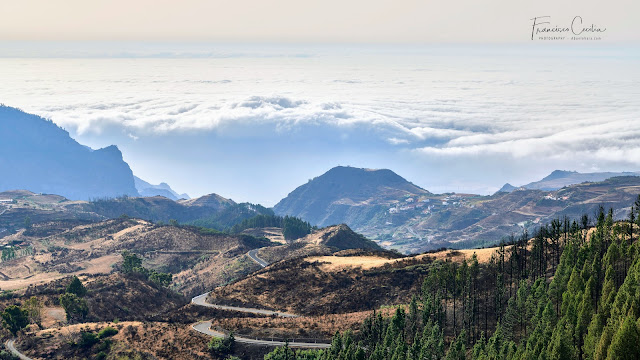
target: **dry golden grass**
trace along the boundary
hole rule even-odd
[[[465,259],[470,260],[475,252],[479,263],[488,263],[492,255],[499,247],[492,247],[494,248],[454,250],[446,250],[438,252],[397,259],[391,259],[375,256],[315,256],[306,258],[305,261],[309,263],[319,262],[322,263],[321,268],[324,271],[339,271],[348,268],[360,268],[365,270],[383,266],[386,264],[391,264],[416,259],[421,260],[427,257],[437,260],[448,260],[457,262],[461,262]]]
[[[99,322],[83,323],[68,325],[61,326],[45,329],[36,332],[36,335],[52,334],[54,335],[58,334],[62,334],[70,332],[85,331],[97,331],[102,329],[108,326],[114,327],[135,326],[139,326],[144,323],[137,321],[125,321],[123,322],[118,322],[117,324],[112,322]]]
[[[106,255],[83,262],[83,268],[78,271],[63,274],[57,271],[41,272],[30,271],[36,268],[33,262],[29,261],[29,257],[15,260],[17,264],[10,267],[2,266],[2,274],[9,276],[9,279],[0,280],[0,288],[6,290],[16,290],[25,288],[31,285],[35,285],[42,284],[71,275],[78,275],[83,273],[96,274],[107,274],[111,272],[113,265],[119,261],[121,257],[120,255]]]
[[[390,259],[374,256],[350,256],[346,257],[338,256],[314,256],[305,259],[305,261],[310,263],[317,262],[324,263],[320,268],[324,271],[338,271],[348,267],[367,269],[382,266],[386,264],[400,261],[403,259]]]
[[[93,259],[90,260],[85,263],[86,267],[84,270],[77,272],[81,273],[99,274],[98,273],[106,274],[111,272],[113,268],[113,265],[117,263],[121,259],[121,255],[108,255]]]
[[[39,273],[29,277],[25,278],[18,278],[6,280],[0,280],[0,288],[4,290],[15,290],[25,288],[30,285],[34,285],[46,283],[66,276],[56,272],[49,272],[47,273]]]

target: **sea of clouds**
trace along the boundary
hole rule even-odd
[[[604,170],[639,170],[640,161],[640,71],[638,54],[622,49],[584,49],[548,48],[536,49],[428,47],[417,49],[360,49],[356,52],[324,48],[259,56],[254,52],[230,56],[176,57],[0,58],[0,102],[52,119],[82,143],[95,147],[118,144],[135,172],[156,181],[174,181],[179,189],[197,194],[213,191],[272,203],[305,180],[338,163],[366,167],[388,167],[431,191],[460,191],[490,193],[507,181],[517,184],[532,181],[556,168],[585,171]],[[170,154],[171,146],[180,147],[176,152],[188,157],[184,147],[216,155],[210,166],[224,165],[232,168],[235,178],[245,177],[257,168],[267,178],[263,187],[253,184],[255,190],[243,193],[233,189],[234,182],[217,179],[216,189],[211,189],[212,172]],[[299,161],[305,154],[314,162],[283,180],[284,165],[274,164],[272,174],[253,159],[268,147],[272,163]],[[166,166],[173,163],[185,171],[202,171],[209,180],[176,177]],[[161,158],[164,166],[155,166],[153,158]],[[280,187],[261,197],[267,187]],[[223,145],[230,160],[221,159]]]

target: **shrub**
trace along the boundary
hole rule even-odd
[[[224,338],[215,338],[217,337],[212,338],[208,344],[208,348],[210,352],[217,354],[227,354],[234,350],[233,349],[235,344],[235,338],[232,332],[230,335]]]
[[[149,276],[149,280],[159,285],[167,287],[171,282],[172,280],[172,274],[153,271],[152,270]]]
[[[97,351],[102,352],[106,352],[108,353],[112,344],[112,340],[110,339],[105,339],[102,343],[101,342],[97,348]]]
[[[116,335],[118,332],[118,330],[112,327],[106,327],[99,332],[98,335],[99,338],[104,338]]]
[[[4,309],[1,315],[3,321],[3,325],[15,336],[17,332],[26,327],[29,323],[28,318],[28,312],[19,307],[15,305],[11,305]]]
[[[7,351],[3,350],[1,351],[0,352],[0,360],[20,360],[20,358]]]
[[[98,336],[91,332],[81,332],[81,336],[80,340],[78,344],[79,346],[87,348],[90,347],[99,342],[99,340]]]

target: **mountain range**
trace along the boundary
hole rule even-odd
[[[256,204],[238,203],[214,193],[190,200],[186,194],[179,194],[165,183],[153,185],[135,176],[116,146],[94,150],[75,142],[67,132],[46,119],[4,106],[0,106],[0,131],[7,140],[0,142],[0,192],[0,200],[11,201],[12,205],[0,206],[0,231],[15,231],[26,223],[27,217],[31,222],[67,219],[91,221],[128,216],[156,222],[176,221],[180,223],[225,230],[242,221],[257,215],[295,216],[320,227],[343,223],[384,247],[412,253],[443,247],[465,248],[491,245],[524,230],[531,230],[557,216],[579,217],[584,213],[592,214],[600,206],[614,208],[617,219],[623,217],[638,193],[640,178],[635,172],[611,172],[585,173],[557,170],[540,180],[518,187],[507,184],[492,196],[453,193],[435,194],[412,183],[390,170],[338,166],[300,186],[270,209]]]
[[[525,230],[530,231],[556,217],[567,216],[571,219],[576,219],[585,213],[592,214],[601,206],[614,208],[617,219],[626,217],[629,208],[637,197],[640,178],[634,173],[604,173],[586,174],[564,171],[555,171],[540,181],[518,188],[505,186],[509,191],[500,191],[491,196],[452,193],[434,194],[416,186],[389,170],[378,170],[337,167],[297,188],[274,207],[275,214],[295,216],[320,226],[343,223],[387,248],[394,248],[405,253],[416,253],[443,247],[462,248],[489,246]]]
[[[23,189],[39,193],[60,195],[72,200],[85,200],[99,198],[110,198],[124,195],[131,196],[164,196],[173,200],[190,197],[185,194],[178,194],[165,183],[153,185],[135,176],[116,145],[95,150],[80,144],[70,137],[69,133],[52,122],[39,116],[27,113],[15,108],[0,105],[0,133],[2,137],[0,147],[0,191]]]
[[[549,191],[554,191],[566,186],[588,182],[594,182],[603,181],[610,178],[622,176],[640,176],[640,173],[636,172],[605,172],[583,173],[574,171],[556,170],[541,180],[529,183],[519,187],[507,183],[497,192],[510,192],[519,188],[530,189],[535,189]]]

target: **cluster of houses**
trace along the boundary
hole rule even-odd
[[[400,202],[389,208],[388,211],[391,215],[405,211],[425,208],[422,213],[426,214],[430,213],[434,208],[450,206],[451,205],[455,206],[459,205],[462,200],[462,196],[453,194],[440,199],[420,198],[408,197],[404,199],[404,202]]]
[[[569,196],[567,196],[557,197],[551,194],[547,194],[549,195],[544,196],[544,199],[557,201],[564,200],[568,200]]]

